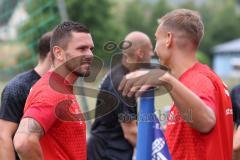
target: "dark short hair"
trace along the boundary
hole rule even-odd
[[[47,56],[47,55],[50,51],[50,43],[52,35],[52,32],[48,32],[44,34],[43,34],[39,40],[38,49],[39,56],[41,60],[44,60]]]
[[[52,57],[54,60],[53,50],[52,50],[54,46],[59,46],[64,49],[66,49],[69,41],[72,35],[70,34],[73,32],[77,32],[90,33],[88,28],[85,26],[77,22],[70,21],[66,21],[60,24],[54,29],[52,38],[51,39],[50,47],[51,49]]]

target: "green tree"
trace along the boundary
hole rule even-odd
[[[194,4],[194,0],[188,0],[186,1],[185,1],[178,6],[178,8],[182,8],[194,10],[197,10],[197,7],[195,3]]]
[[[137,30],[145,32],[151,39],[154,44],[155,42],[155,36],[154,36],[156,29],[158,25],[157,20],[166,13],[171,10],[171,8],[168,4],[166,0],[151,1],[136,0],[132,0],[126,4],[126,8],[125,10],[124,17],[125,27],[127,28],[127,32],[134,31],[132,30]]]
[[[28,50],[23,50],[19,57],[17,58],[19,63],[21,64],[17,65],[24,70],[31,68],[35,65],[36,61],[36,56],[38,41],[41,36],[46,32],[51,31],[60,21],[57,4],[55,0],[40,0],[36,1],[32,0],[26,0],[28,1],[24,1],[26,10],[29,15],[29,18],[27,22],[23,24],[22,25],[19,29],[19,34],[18,41],[21,42],[25,42],[27,46]]]
[[[8,22],[9,18],[11,17],[14,10],[17,4],[17,0],[1,0],[0,3],[0,14],[1,12],[0,19],[0,26],[3,25]]]
[[[205,55],[211,58],[212,58],[212,48],[216,45],[239,37],[240,35],[240,27],[239,29],[240,21],[240,16],[237,12],[237,4],[236,0],[230,0],[226,1],[222,0],[211,0],[207,1],[201,5],[195,5],[194,1],[193,0],[189,0],[186,2],[181,4],[176,8],[186,8],[195,10],[199,11],[202,17],[204,23],[205,29],[205,33],[202,42],[201,42],[199,50],[203,52],[202,55]],[[196,54],[199,55],[201,54]]]
[[[223,1],[225,0],[218,1],[220,0],[210,0],[212,1],[208,1],[205,5],[199,7],[199,10],[202,16],[204,24],[205,24],[205,35],[200,46],[200,50],[207,54],[210,58],[211,60],[213,55],[212,52],[212,48],[216,45],[239,37],[240,35],[240,16],[236,11],[236,2],[235,0]]]
[[[155,37],[154,35],[156,30],[158,26],[158,22],[157,22],[159,18],[160,18],[168,12],[171,11],[172,7],[168,4],[167,0],[158,0],[157,2],[152,4],[152,12],[150,22],[148,27],[149,29],[148,33],[151,38],[152,42],[155,42]]]
[[[143,1],[139,0],[135,0],[128,2],[126,5],[126,7],[124,15],[124,22],[128,33],[129,32],[134,31],[136,30],[145,32],[146,30],[147,24],[146,26],[149,16],[149,12],[146,7],[146,5]]]
[[[70,20],[77,21],[82,23],[86,25],[90,30],[92,34],[95,46],[95,54],[102,58],[108,63],[111,56],[103,50],[104,44],[108,41],[114,41],[119,42],[121,33],[118,27],[120,26],[114,19],[111,12],[111,8],[115,3],[108,0],[100,0],[97,2],[94,0],[90,0],[81,2],[74,0],[68,0],[64,2],[66,2],[67,11]],[[20,30],[20,36],[19,40],[24,41],[29,47],[34,54],[36,47],[38,40],[42,34],[48,31],[53,29],[56,25],[60,23],[61,21],[56,0],[40,0],[36,1],[32,0],[28,0],[26,3],[26,9],[30,16],[29,21],[22,26]]]
[[[95,46],[95,54],[102,58],[107,63],[109,63],[109,58],[110,60],[111,55],[105,51],[103,49],[104,44],[109,41],[114,41],[118,43],[120,41],[121,35],[121,24],[119,24],[115,21],[111,11],[112,6],[113,8],[114,2],[110,2],[109,0],[99,0],[97,3],[96,0],[91,0],[85,1],[81,3],[79,1],[73,0],[69,0],[67,1],[66,2],[68,11],[70,19],[76,21],[78,21],[82,23],[87,25],[89,27],[92,34]]]
[[[197,59],[202,63],[205,64],[210,65],[210,60],[208,56],[202,52],[200,51],[199,50],[196,54]]]
[[[240,26],[239,28],[240,22],[240,16],[236,14],[236,12],[235,3],[231,3],[229,2],[225,4],[223,8],[214,14],[215,19],[212,19],[212,24],[211,22],[210,27],[207,33],[211,35],[213,41],[213,45],[227,41],[237,38],[240,36]]]

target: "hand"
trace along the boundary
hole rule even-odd
[[[122,95],[130,97],[134,95],[137,97],[141,95],[143,92],[152,87],[156,87],[162,85],[164,85],[165,81],[164,83],[161,79],[167,72],[166,70],[160,69],[151,69],[147,70],[140,70],[133,72],[130,73],[125,76],[121,82],[118,89],[120,90],[118,91],[122,91]]]

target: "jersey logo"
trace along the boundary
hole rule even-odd
[[[232,108],[227,108],[225,112],[226,115],[233,115],[233,111]]]

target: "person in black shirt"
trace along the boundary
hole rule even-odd
[[[90,138],[88,140],[88,149],[87,160],[131,160],[133,155],[134,148],[136,144],[137,126],[136,122],[137,114],[137,104],[135,98],[130,98],[122,97],[118,90],[118,86],[122,78],[128,73],[135,70],[142,68],[144,64],[150,64],[150,60],[153,53],[152,45],[150,40],[148,36],[141,32],[136,31],[128,34],[125,39],[126,42],[130,42],[131,46],[123,51],[121,64],[115,65],[103,79],[97,99],[95,116],[95,120],[92,126]],[[109,96],[106,92],[110,93],[114,96]],[[113,102],[117,102],[115,106]]]
[[[49,70],[51,65],[50,46],[50,41],[52,32],[46,32],[40,39],[38,48],[39,50],[39,60],[37,65],[34,69],[21,73],[17,75],[11,80],[9,82],[5,87],[3,91],[1,96],[0,117],[0,160],[12,160],[16,158],[18,160],[19,158],[16,153],[14,153],[13,141],[12,139],[17,129],[23,113],[25,103],[30,90],[34,83],[39,80],[42,75]]]
[[[233,109],[233,112],[234,122],[237,127],[240,125],[240,85],[239,85],[235,87],[234,87],[231,92],[231,97]]]
[[[231,92],[231,96],[233,111],[234,122],[236,127],[236,129],[234,133],[233,144],[233,159],[235,160],[236,158],[236,160],[240,159],[240,85],[239,85],[235,87],[234,87],[232,91]]]

